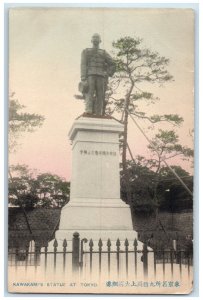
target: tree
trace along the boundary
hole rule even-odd
[[[188,147],[182,146],[179,142],[179,138],[177,134],[176,134],[174,130],[165,130],[159,129],[159,131],[152,140],[148,147],[151,150],[152,154],[151,165],[156,169],[157,179],[157,185],[158,183],[162,164],[165,163],[168,167],[168,165],[167,161],[173,158],[178,156],[184,160],[192,158],[194,153],[192,149]],[[172,168],[171,171],[173,170]]]
[[[163,166],[160,169],[158,179],[154,163],[152,166],[152,161],[141,156],[136,156],[134,160],[127,160],[127,169],[129,180],[131,203],[131,207],[133,216],[137,213],[154,213],[157,218],[158,216],[158,210],[165,210],[169,212],[173,212],[177,210],[192,209],[193,203],[192,198],[179,181],[171,172],[167,167]],[[193,177],[186,171],[179,166],[175,165],[172,165],[173,170],[180,176],[192,191],[193,186]],[[128,202],[126,186],[125,182],[123,179],[123,172],[121,172],[121,196],[124,201]]]
[[[193,207],[193,199],[192,197],[186,190],[178,180],[171,172],[167,167],[162,167],[160,170],[160,180],[157,189],[159,197],[163,201],[160,201],[160,209],[162,210],[166,210],[172,212],[179,210],[186,209],[192,209]],[[192,176],[186,171],[179,166],[173,165],[172,164],[172,168],[184,182],[191,191],[193,190],[193,176]]]
[[[9,105],[9,149],[10,153],[15,151],[18,144],[18,139],[20,135],[24,132],[32,132],[38,127],[42,126],[44,119],[45,118],[41,115],[32,113],[22,112],[25,107],[25,106],[20,104],[18,100],[14,98],[15,94],[16,93],[12,93],[10,96]]]
[[[14,166],[10,166],[10,175],[8,184],[9,192],[8,197],[9,195],[9,204],[14,205],[20,206],[23,208],[34,208],[39,200],[35,187],[35,183],[34,176],[33,172],[25,165],[16,165]]]
[[[169,168],[163,165],[167,161],[177,156],[181,157],[183,159],[189,159],[193,157],[193,150],[187,147],[182,146],[179,142],[179,138],[174,130],[162,130],[160,129],[151,142],[148,147],[151,151],[152,155],[151,158],[147,159],[143,157],[139,157],[133,162],[127,164],[131,169],[127,169],[129,182],[135,181],[134,182],[137,187],[131,184],[125,187],[127,188],[126,195],[129,191],[132,206],[139,201],[140,195],[143,201],[147,202],[149,206],[155,210],[156,218],[158,218],[158,210],[162,202],[166,200],[165,198],[166,194],[165,193],[166,189],[174,190],[168,184],[167,187],[163,184],[163,180],[168,179],[169,174],[171,179],[171,186],[176,187],[176,194],[179,189],[179,198],[187,199],[191,203],[192,199],[191,195],[186,191],[185,186],[190,190],[192,190],[191,181],[181,184],[178,178],[190,175],[177,165],[173,170],[178,177],[177,179]],[[139,196],[138,188],[141,191]]]
[[[161,175],[162,175],[165,168],[163,170],[163,163],[168,167],[167,161],[173,158],[178,156],[183,159],[190,159],[193,155],[193,150],[180,144],[178,135],[176,134],[174,130],[165,130],[159,129],[159,132],[155,136],[151,143],[148,147],[152,153],[151,165],[155,170],[156,179],[156,183],[154,187],[154,200],[157,204],[156,213],[156,218],[158,218],[158,208],[160,205],[160,193],[158,193],[158,189],[160,182]],[[179,180],[184,188],[192,194],[192,193],[188,187],[180,177],[176,174],[174,170],[170,166],[170,171],[173,171],[172,176],[176,175]]]
[[[122,170],[121,173],[121,197],[124,201],[131,205],[132,215],[133,217],[135,212],[148,212],[150,213],[154,211],[156,204],[154,201],[154,195],[155,175],[155,171],[151,170],[148,161],[142,156],[136,156],[135,160],[127,160],[127,169],[129,181],[129,185],[126,185],[125,179],[126,175]],[[129,203],[128,192],[130,191],[130,203]]]
[[[61,178],[57,175],[54,175],[50,173],[45,173],[37,176],[36,183],[36,188],[39,198],[38,206],[45,207],[58,207],[60,208],[65,205],[69,201],[70,189],[70,183]]]
[[[26,107],[21,105],[18,100],[14,98],[15,94],[16,93],[12,93],[9,98],[9,121],[8,125],[9,127],[9,131],[8,142],[9,152],[15,152],[18,145],[18,139],[22,133],[27,131],[30,132],[34,131],[36,127],[40,127],[44,121],[44,117],[40,115],[36,114],[32,114],[20,111]],[[26,200],[25,198],[23,202],[24,195],[21,194],[22,190],[22,185],[19,193],[19,188],[18,183],[14,180],[12,174],[10,166],[9,169],[9,188],[13,189],[14,194],[13,195],[16,200],[21,207],[23,211],[29,230],[32,236],[32,231],[23,204],[26,202],[27,207],[33,207],[37,200],[36,195],[30,194],[32,193],[26,195]],[[9,195],[9,199],[10,197],[12,195]]]
[[[108,103],[107,108],[107,113],[112,115],[115,111],[122,114],[121,120],[124,125],[124,131],[122,143],[122,167],[125,174],[127,169],[126,161],[128,126],[129,113],[138,118],[145,119],[152,123],[166,121],[176,125],[182,124],[180,123],[184,120],[176,114],[155,115],[149,116],[144,112],[139,110],[138,101],[145,101],[154,103],[158,98],[154,96],[151,92],[141,90],[138,86],[142,83],[157,84],[162,85],[166,82],[171,81],[173,78],[166,69],[169,63],[169,59],[159,55],[157,52],[153,52],[149,49],[141,47],[142,40],[139,38],[134,38],[126,36],[128,37],[121,38],[115,42],[113,42],[113,46],[116,52],[115,54],[115,58],[117,69],[113,79],[111,82],[109,90],[107,94],[107,99]],[[123,90],[125,94],[123,96]]]
[[[69,201],[70,189],[70,183],[65,181],[64,179],[56,175],[50,173],[38,174],[34,171],[30,170],[27,165],[19,165],[13,166],[11,168],[14,175],[9,181],[9,204],[19,205],[26,208],[43,207],[55,207],[60,208],[65,205]]]

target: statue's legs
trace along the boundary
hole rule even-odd
[[[93,114],[94,112],[94,97],[96,86],[96,76],[88,76],[88,92],[85,97],[85,109],[86,113],[88,113]]]
[[[96,81],[96,94],[95,111],[96,115],[103,115],[104,108],[105,92],[106,79],[105,78],[101,76],[97,76]]]
[[[99,115],[103,115],[104,106],[105,90],[106,84],[106,80],[104,77],[96,75],[90,75],[92,76],[88,76],[88,92],[85,97],[85,105],[86,103],[85,109],[86,113],[94,114]],[[95,97],[95,93],[96,95],[96,100]]]
[[[93,104],[91,100],[90,102],[89,95],[88,94],[85,94],[85,112],[89,114],[93,114]]]

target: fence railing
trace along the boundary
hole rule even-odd
[[[190,278],[192,269],[193,259],[192,251],[187,251],[183,249],[174,250],[173,248],[167,249],[150,248],[146,242],[141,245],[137,240],[131,241],[127,239],[124,241],[117,240],[112,242],[109,238],[106,242],[100,239],[97,241],[81,239],[78,233],[74,233],[72,241],[67,242],[65,238],[62,243],[55,239],[51,246],[47,244],[44,248],[35,247],[17,248],[9,249],[8,256],[8,263],[9,267],[25,267],[25,269],[30,267],[39,268],[46,274],[52,272],[54,274],[58,273],[71,276],[75,275],[81,278],[91,277],[97,274],[98,278],[105,277],[110,278],[113,276],[119,278],[131,278],[135,279],[143,277],[144,279],[160,277],[161,272],[163,280],[170,274],[170,278],[177,275],[181,278],[183,274]]]

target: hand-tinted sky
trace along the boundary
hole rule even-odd
[[[105,48],[110,54],[112,50],[112,41],[124,36],[139,37],[143,39],[143,44],[153,50],[170,59],[169,71],[174,77],[175,81],[168,83],[163,87],[147,85],[141,87],[161,98],[158,103],[144,107],[151,114],[158,113],[162,114],[176,113],[181,115],[184,119],[183,127],[177,129],[182,144],[192,146],[192,139],[189,133],[193,128],[193,116],[194,112],[193,103],[193,78],[194,74],[193,63],[193,29],[193,10],[175,9],[158,10],[154,9],[80,9],[62,8],[50,9],[44,8],[30,9],[10,9],[9,26],[9,90],[16,93],[16,98],[27,107],[27,111],[43,114],[46,118],[43,126],[34,133],[25,134],[21,139],[22,146],[15,155],[10,155],[10,163],[21,163],[26,164],[43,172],[49,171],[69,179],[71,166],[71,146],[67,136],[74,119],[84,111],[84,103],[73,96],[78,93],[78,83],[80,79],[80,63],[81,51],[85,48],[91,46],[91,37],[95,32],[100,33],[102,40],[101,48]],[[129,127],[129,144],[134,155],[141,154],[147,154],[145,139],[131,121]],[[147,134],[152,138],[154,132],[148,130]],[[147,130],[147,122],[141,124]],[[161,128],[165,127],[161,123]]]

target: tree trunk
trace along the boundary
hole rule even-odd
[[[126,187],[126,192],[127,202],[130,206],[131,210],[131,214],[133,226],[134,228],[134,217],[132,203],[131,194],[130,177],[127,168],[127,147],[128,127],[128,119],[129,113],[128,111],[130,102],[130,98],[134,87],[134,83],[130,75],[131,84],[130,88],[127,94],[126,93],[126,98],[124,112],[124,129],[123,138],[122,157],[122,166],[124,178],[124,182]]]
[[[129,115],[127,110],[125,110],[124,117],[124,129],[123,138],[122,157],[122,162],[123,176],[124,182],[126,189],[126,193],[127,203],[130,205],[132,222],[133,224],[133,229],[134,227],[135,222],[134,219],[135,218],[134,215],[132,203],[131,194],[130,178],[129,173],[127,169],[127,142],[128,124],[128,115]],[[129,105],[129,100],[128,103],[126,102],[127,106],[126,104],[127,109]]]
[[[20,197],[18,193],[17,187],[16,189],[16,194],[18,201],[19,199],[19,204],[23,212],[23,214],[25,218],[26,223],[28,227],[28,229],[33,239],[34,239],[34,236],[29,222],[28,217],[24,208],[22,204],[21,205]],[[10,169],[8,171],[11,181],[13,182],[13,179]]]
[[[126,98],[124,112],[124,131],[122,155],[122,165],[124,173],[125,175],[127,168],[127,163],[126,165],[127,159],[126,160],[127,149],[127,144],[128,126],[128,118],[129,114],[128,112],[130,101],[131,94],[133,90],[134,86],[134,82],[132,81],[131,80],[131,85],[129,91],[126,95]]]
[[[129,112],[125,111],[124,118],[124,128],[123,139],[122,156],[122,166],[124,174],[126,174],[127,170],[127,156],[126,158],[127,154],[127,140],[128,124],[128,113]]]

